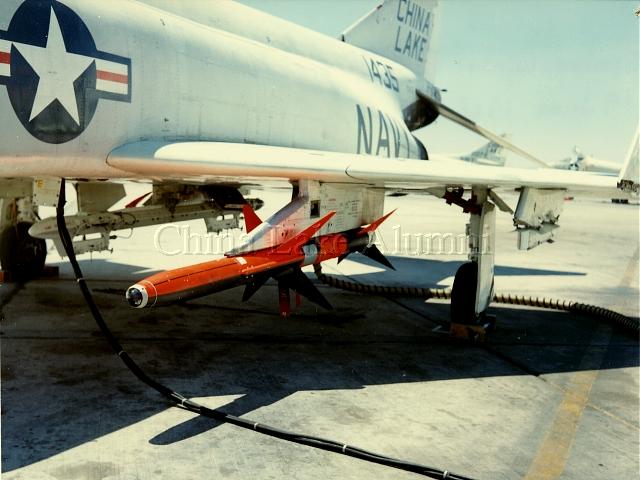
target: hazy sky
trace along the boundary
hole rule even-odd
[[[633,134],[638,127],[639,97],[639,20],[634,14],[638,1],[568,1],[443,0],[438,14],[439,28],[435,52],[436,76],[432,81],[438,86],[449,91],[443,95],[444,103],[497,133],[509,132],[513,142],[545,160],[551,161],[569,156],[574,145],[580,146],[584,152],[605,159],[622,162]],[[241,0],[246,4],[334,37],[377,4],[380,0]],[[441,119],[418,133],[430,152],[451,153],[470,151],[484,142],[478,137]]]

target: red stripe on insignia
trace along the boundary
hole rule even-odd
[[[10,64],[10,53],[2,52],[0,52],[0,63]]]
[[[105,71],[97,70],[97,79],[115,82],[119,83],[128,84],[128,76]]]

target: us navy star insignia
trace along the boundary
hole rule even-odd
[[[80,124],[76,94],[74,88],[74,83],[87,69],[95,59],[71,53],[67,51],[57,17],[52,7],[51,12],[47,43],[45,48],[24,44],[16,45],[17,49],[35,71],[39,78],[38,86],[29,119],[31,121],[54,101],[57,99],[78,125]]]
[[[89,29],[79,16],[67,6],[55,0],[37,2],[26,1],[17,9],[6,32],[0,30],[0,85],[6,85],[10,100],[18,119],[33,136],[44,142],[56,144],[64,143],[77,137],[88,127],[96,110],[100,99],[127,102],[131,102],[131,59],[98,50]]]

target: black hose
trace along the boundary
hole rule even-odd
[[[473,480],[472,478],[446,471],[389,457],[327,439],[286,431],[238,417],[217,409],[210,409],[190,400],[179,393],[149,377],[127,353],[109,328],[93,298],[92,294],[85,280],[75,255],[71,238],[66,226],[64,215],[64,206],[66,202],[65,189],[65,178],[61,182],[60,193],[56,210],[58,231],[62,244],[72,266],[78,285],[95,321],[112,349],[138,379],[156,391],[179,407],[220,422],[228,423],[273,437],[300,444],[336,453],[366,461],[422,475],[433,479],[464,480]]]

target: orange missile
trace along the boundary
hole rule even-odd
[[[295,266],[299,267],[304,261],[306,256],[303,247],[336,212],[331,212],[287,241],[275,247],[241,255],[233,256],[167,271],[150,276],[129,288],[126,293],[126,299],[131,306],[141,308],[191,299],[253,282],[257,276],[263,277],[268,274],[262,283],[276,272],[281,272]]]
[[[130,305],[137,308],[150,307],[156,305],[177,302],[206,295],[248,283],[258,274],[270,270],[300,263],[300,259],[296,258],[280,262],[266,256],[253,255],[224,258],[158,273],[144,279],[129,288],[126,293],[126,298]]]
[[[332,308],[327,301],[301,270],[303,266],[319,263],[334,258],[342,259],[353,252],[358,251],[387,266],[393,268],[389,262],[374,245],[369,245],[369,233],[375,230],[390,214],[383,217],[367,227],[345,232],[313,237],[333,216],[336,212],[331,212],[284,243],[274,247],[241,254],[158,273],[139,281],[127,290],[126,298],[131,307],[142,308],[187,300],[246,284],[243,301],[249,298],[270,278],[275,278],[279,283],[281,300],[281,313],[288,316],[289,288],[324,307]],[[249,215],[252,229],[256,227],[257,216],[252,211]]]

